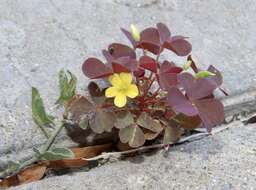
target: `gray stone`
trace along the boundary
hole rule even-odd
[[[256,125],[243,126],[240,121],[230,124],[230,129],[221,133],[192,142],[170,148],[168,154],[163,150],[154,153],[146,154],[112,163],[108,163],[102,166],[92,169],[87,172],[82,170],[61,176],[52,177],[25,185],[20,186],[10,189],[15,190],[65,190],[72,189],[81,190],[85,189],[96,190],[105,190],[118,189],[123,190],[160,189],[191,190],[189,189],[212,190],[224,190],[239,189],[254,190],[256,185],[255,179],[256,175],[255,167],[256,163],[255,135],[256,129]]]
[[[178,0],[137,0],[133,1],[119,0],[57,0],[1,0],[0,7],[0,96],[0,168],[4,166],[7,159],[17,159],[28,155],[32,146],[38,146],[44,143],[45,139],[32,121],[30,104],[31,98],[31,86],[36,86],[40,91],[49,112],[54,114],[55,110],[53,105],[58,95],[57,73],[62,67],[70,70],[79,78],[79,91],[83,90],[88,82],[81,71],[81,66],[84,60],[90,56],[102,57],[101,50],[113,41],[128,42],[120,31],[120,27],[128,27],[132,23],[136,24],[139,29],[153,25],[158,22],[164,22],[170,27],[173,34],[182,34],[189,37],[193,47],[193,54],[197,56],[202,67],[206,68],[209,64],[213,64],[223,72],[225,87],[234,95],[255,87],[255,61],[256,19],[255,15],[256,5],[252,0],[217,1],[213,0],[205,1],[196,0],[192,1]],[[59,142],[70,145],[70,141],[64,136],[60,136]],[[185,58],[176,59],[173,54],[169,54],[173,60],[183,63]]]

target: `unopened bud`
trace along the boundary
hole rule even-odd
[[[140,41],[140,34],[138,30],[135,26],[136,25],[131,24],[131,34],[134,40],[136,41]]]
[[[209,71],[202,71],[198,72],[195,76],[195,78],[199,79],[200,78],[206,78],[211,76],[215,76],[215,74]]]
[[[189,60],[183,65],[183,70],[185,70],[185,71],[189,69],[191,66],[192,62],[193,61]]]

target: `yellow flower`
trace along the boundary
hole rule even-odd
[[[127,101],[127,96],[130,98],[135,98],[139,93],[137,86],[134,84],[132,84],[132,75],[129,73],[121,73],[119,74],[113,74],[113,75],[109,77],[109,80],[112,85],[112,87],[109,87],[105,92],[105,96],[109,98],[115,97],[114,102],[114,104],[118,107],[123,107],[126,105]]]

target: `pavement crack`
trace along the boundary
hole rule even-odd
[[[161,3],[161,0],[152,0],[148,2],[149,1],[144,2],[146,1],[141,1],[141,3],[137,2],[139,3],[135,3],[131,1],[131,2],[126,1],[114,0],[113,2],[119,5],[121,5],[132,8],[146,8],[151,7],[157,5]]]
[[[55,6],[57,5],[51,0],[49,0],[49,1],[52,6],[57,12],[62,13],[62,10],[57,7],[59,6]]]

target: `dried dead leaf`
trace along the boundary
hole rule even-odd
[[[128,127],[124,128],[119,131],[119,136],[122,143],[129,143],[129,147],[130,146],[134,148],[137,147],[142,146],[145,142],[144,134],[140,127],[134,124],[135,125],[131,125]]]
[[[30,167],[29,167],[22,171],[18,174],[17,174],[19,182],[20,182],[20,184],[30,183],[31,182],[39,180],[43,177],[47,168],[46,165],[42,164],[38,165],[34,165]]]
[[[10,176],[4,179],[0,182],[0,187],[2,188],[6,188],[10,187],[24,184],[39,180],[43,177],[45,173],[47,168],[45,164],[40,164],[38,165],[33,165],[27,168],[26,168],[17,174],[12,176]]]
[[[104,152],[110,151],[112,149],[112,145],[111,143],[109,144],[99,145],[86,147],[80,148],[73,148],[71,149],[75,155],[75,158],[73,159],[67,159],[51,161],[47,162],[48,168],[56,169],[71,168],[81,167],[87,165],[88,163],[88,161],[82,159],[85,158],[91,158],[96,156]]]

